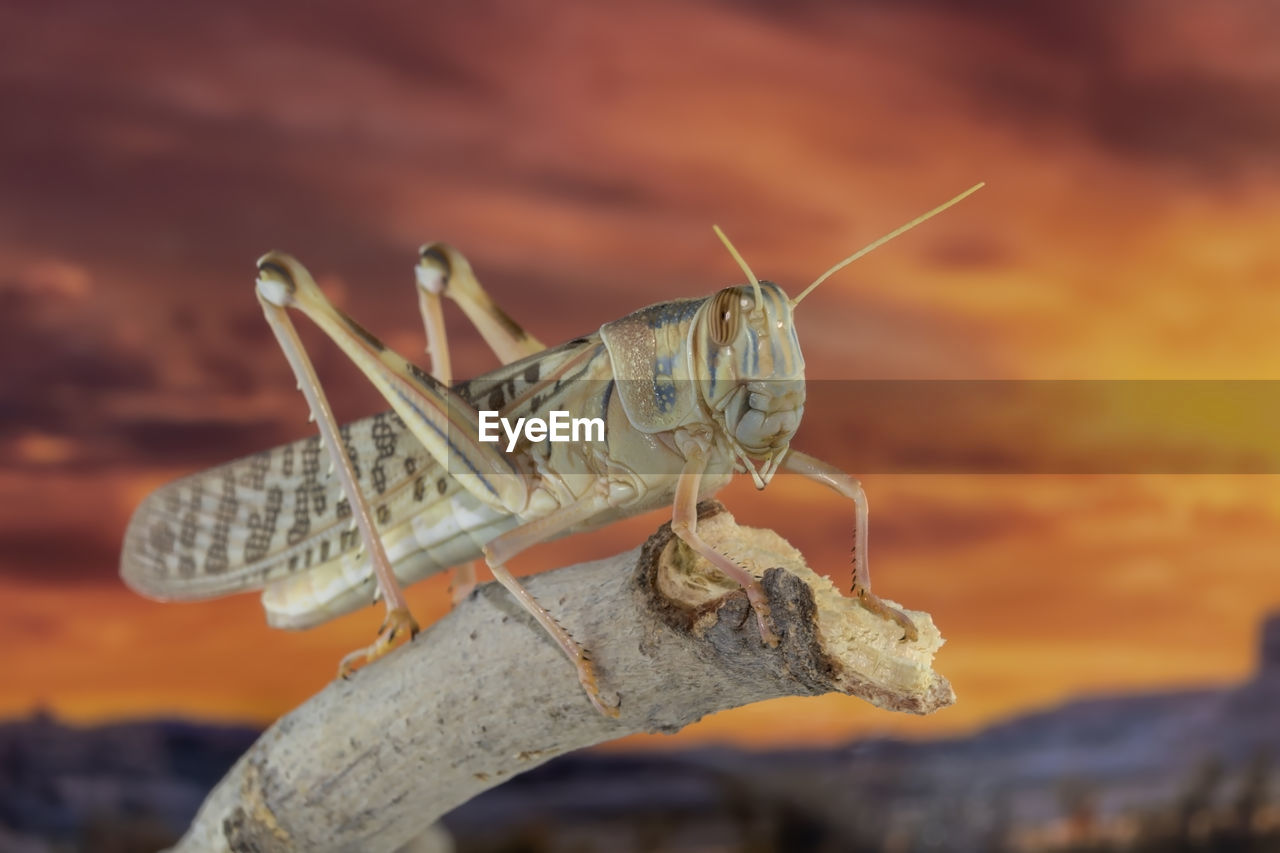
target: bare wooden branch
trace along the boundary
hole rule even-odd
[[[592,708],[559,650],[498,584],[488,584],[409,645],[343,681],[336,681],[272,726],[214,789],[176,851],[395,850],[474,795],[565,752],[638,732],[674,732],[709,713],[779,696],[843,692],[891,710],[928,713],[955,701],[949,683],[931,669],[933,656],[942,641],[928,614],[907,611],[920,630],[916,642],[901,641],[901,628],[864,610],[807,567],[799,553],[773,532],[739,527],[722,507],[712,502],[701,505],[700,534],[762,577],[782,643],[775,649],[764,647],[744,594],[693,554],[664,525],[643,547],[605,560],[571,566],[527,579],[529,588],[595,656],[604,686],[621,697],[621,718],[607,719]]]

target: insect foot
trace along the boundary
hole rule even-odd
[[[800,552],[771,530],[739,526],[725,509],[713,500],[698,503],[698,530],[706,543],[723,552],[741,569],[758,578],[780,639],[775,649],[761,645],[751,624],[750,593],[677,536],[673,526],[660,528],[648,541],[637,568],[636,586],[657,622],[698,647],[698,655],[720,654],[764,680],[776,672],[812,685],[815,693],[834,690],[863,698],[880,707],[923,714],[952,703],[955,696],[946,680],[932,671],[933,656],[943,639],[928,613],[898,609],[898,604],[881,600],[864,588],[846,596],[829,578],[810,569]]]
[[[345,679],[358,669],[364,667],[389,653],[396,648],[409,642],[418,634],[419,627],[407,609],[399,608],[389,612],[379,630],[379,634],[375,642],[366,648],[351,653],[344,657],[339,666],[339,676]]]
[[[620,713],[620,697],[615,693],[611,700],[606,700],[601,694],[594,666],[585,650],[575,660],[578,677],[581,685],[594,707],[603,715],[610,718],[618,718]]]
[[[780,639],[775,629],[770,607],[763,588],[759,583],[745,587],[745,590],[758,624],[761,639],[764,644],[771,648],[776,648],[779,644]]]
[[[863,608],[887,620],[896,622],[903,630],[902,642],[915,642],[918,638],[918,631],[912,620],[898,609],[889,605],[869,590],[855,585],[853,592],[854,597]]]

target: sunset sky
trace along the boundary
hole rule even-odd
[[[461,248],[498,302],[546,342],[565,341],[653,301],[711,293],[741,276],[710,230],[720,223],[757,272],[794,293],[842,256],[980,180],[988,186],[963,204],[869,256],[805,300],[795,320],[813,379],[1280,379],[1280,8],[1268,0],[1209,5],[1183,0],[1041,4],[979,0],[958,2],[556,4],[392,4],[80,2],[0,4],[0,634],[0,716],[47,708],[75,722],[169,714],[266,724],[324,686],[343,654],[371,639],[382,614],[374,607],[303,634],[268,630],[254,594],[199,604],[153,604],[117,580],[119,544],[130,513],[148,492],[174,477],[309,434],[305,406],[253,298],[254,259],[272,247],[298,255],[335,300],[401,352],[425,361],[411,278],[417,245],[438,238]],[[1258,621],[1280,604],[1280,476],[1211,474],[930,473],[878,471],[863,478],[872,503],[872,571],[878,593],[932,614],[948,642],[936,664],[955,684],[958,705],[927,719],[897,717],[841,696],[777,701],[716,715],[676,736],[631,740],[671,747],[715,738],[749,744],[832,743],[870,732],[952,733],[1081,693],[1233,681],[1250,671]],[[782,476],[762,494],[741,482],[722,495],[741,522],[771,525],[847,588],[851,508],[818,488]],[[813,397],[795,445],[819,456],[848,457],[850,441],[902,441],[901,431],[860,430],[865,404],[830,393]],[[653,515],[521,556],[517,570],[535,571],[634,547],[662,520]],[[386,408],[334,348],[302,329],[341,419]],[[477,374],[494,361],[457,311],[449,315],[457,373]],[[420,622],[446,613],[446,578],[434,578],[410,590]],[[1027,447],[1072,427],[1047,416]],[[938,438],[982,445],[986,428]]]

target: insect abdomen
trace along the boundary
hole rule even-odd
[[[447,500],[439,500],[383,534],[383,543],[398,580],[408,585],[436,573],[481,557],[483,545],[520,523],[517,517],[489,507],[464,490],[460,489]],[[367,557],[361,552],[352,552],[335,561],[302,574],[292,575],[269,584],[263,593],[262,602],[269,624],[276,628],[298,629],[307,628],[366,605],[373,600],[375,584]]]

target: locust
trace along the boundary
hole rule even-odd
[[[853,596],[864,608],[900,625],[904,642],[917,636],[910,618],[872,593],[867,557],[868,500],[858,479],[790,446],[805,409],[805,365],[793,319],[796,307],[826,280],[856,259],[977,191],[979,184],[841,260],[792,299],[775,283],[759,279],[717,226],[716,231],[747,280],[704,297],[657,303],[601,326],[597,332],[548,349],[495,304],[460,251],[440,242],[421,247],[414,275],[432,373],[402,357],[327,299],[303,264],[283,252],[268,252],[257,263],[256,296],[305,397],[319,434],[179,479],[149,495],[136,510],[125,533],[120,569],[125,584],[145,596],[165,600],[197,599],[259,589],[269,625],[292,629],[308,628],[381,599],[387,614],[374,643],[345,657],[338,668],[345,676],[408,641],[418,632],[401,586],[455,567],[464,578],[480,558],[571,661],[587,698],[603,715],[618,716],[621,698],[603,693],[589,652],[509,572],[510,561],[531,546],[669,505],[675,535],[746,592],[763,643],[775,647],[779,639],[761,583],[754,575],[699,537],[696,506],[743,472],[762,490],[779,470],[799,473],[853,503]],[[339,426],[290,318],[290,308],[306,316],[342,349],[390,403],[392,410]],[[480,440],[480,410],[520,419],[558,411],[604,419],[603,441],[522,442],[510,449]],[[454,383],[443,316],[445,297],[460,307],[504,366],[468,381]]]

